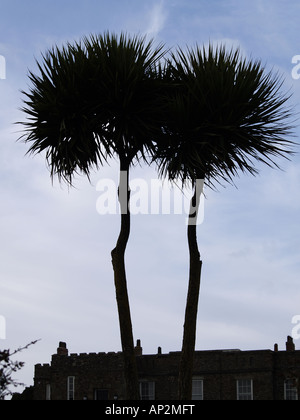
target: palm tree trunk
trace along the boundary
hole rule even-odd
[[[112,262],[114,273],[114,277],[118,310],[121,339],[124,362],[124,372],[126,388],[126,400],[140,400],[138,377],[131,320],[130,308],[128,295],[125,265],[125,254],[130,232],[130,217],[129,202],[130,198],[129,185],[129,165],[121,163],[121,168],[119,190],[119,199],[121,210],[121,227],[119,236],[116,247],[112,252]]]
[[[192,384],[193,366],[196,338],[196,329],[198,308],[202,265],[197,242],[197,219],[202,189],[200,187],[199,183],[197,183],[194,195],[191,202],[190,212],[188,226],[188,240],[190,259],[189,283],[186,307],[183,340],[181,357],[179,371],[179,381],[178,392],[179,400],[192,400]]]

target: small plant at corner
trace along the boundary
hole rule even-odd
[[[13,379],[13,374],[17,372],[23,368],[25,364],[24,362],[14,361],[13,362],[12,357],[18,354],[27,349],[31,346],[37,343],[37,341],[34,341],[23,347],[21,347],[16,350],[12,352],[9,350],[0,350],[0,400],[4,400],[8,397],[13,395],[11,389],[20,386],[26,386],[22,383],[20,383]]]

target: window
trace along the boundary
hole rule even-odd
[[[52,385],[48,384],[46,386],[46,400],[49,401],[51,400],[51,386]]]
[[[74,400],[75,390],[75,377],[68,377],[67,385],[67,400]]]
[[[203,381],[204,380],[195,378],[193,379],[192,388],[192,400],[203,400]]]
[[[244,380],[238,380],[237,383],[237,400],[253,400],[253,382],[252,380],[248,380],[242,379]]]
[[[285,394],[284,396],[285,400],[298,400],[298,396],[297,381],[296,379],[286,379],[284,385],[284,390]]]
[[[140,392],[141,400],[155,400],[155,382],[150,382],[142,381],[144,382],[140,382]]]

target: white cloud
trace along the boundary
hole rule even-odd
[[[164,28],[167,18],[167,13],[165,7],[165,2],[166,1],[162,0],[160,2],[156,3],[149,14],[149,18],[148,16],[149,21],[148,25],[146,28],[145,33],[148,35],[152,37],[156,37]]]

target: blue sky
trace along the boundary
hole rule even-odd
[[[300,53],[298,24],[300,15],[299,1],[259,0],[200,1],[196,0],[135,0],[41,1],[2,0],[0,18],[0,54],[6,58],[6,80],[0,80],[0,189],[1,198],[0,219],[0,315],[6,319],[6,340],[0,340],[0,347],[15,348],[37,338],[42,340],[22,355],[27,365],[20,374],[20,379],[30,386],[32,382],[34,363],[48,363],[60,340],[67,342],[71,352],[120,351],[120,343],[110,255],[118,234],[119,216],[100,216],[95,209],[99,194],[95,187],[100,178],[111,178],[117,181],[117,166],[114,162],[93,175],[91,184],[83,178],[78,178],[74,190],[51,182],[43,157],[25,157],[26,146],[16,142],[21,127],[13,124],[25,118],[19,109],[22,104],[20,91],[28,87],[28,69],[36,70],[35,62],[48,47],[79,39],[83,36],[104,31],[146,34],[169,47],[223,42],[229,47],[238,45],[247,57],[261,60],[267,69],[280,72],[285,78],[283,89],[294,93],[290,103],[299,113],[300,81],[292,78],[292,57]],[[204,223],[198,227],[199,244],[204,262],[199,310],[197,349],[237,348],[246,349],[272,348],[276,341],[282,350],[286,337],[293,331],[292,318],[300,313],[299,268],[300,237],[299,220],[300,161],[298,153],[291,162],[281,161],[283,172],[262,167],[258,177],[242,176],[235,181],[237,185],[206,192]],[[141,338],[145,353],[154,353],[160,345],[165,352],[180,350],[188,274],[185,215],[133,216],[132,232],[127,254],[128,279],[135,339]],[[134,169],[130,178],[142,178],[149,181],[156,176],[155,169],[143,168]],[[299,131],[297,127],[295,134],[298,142]]]

